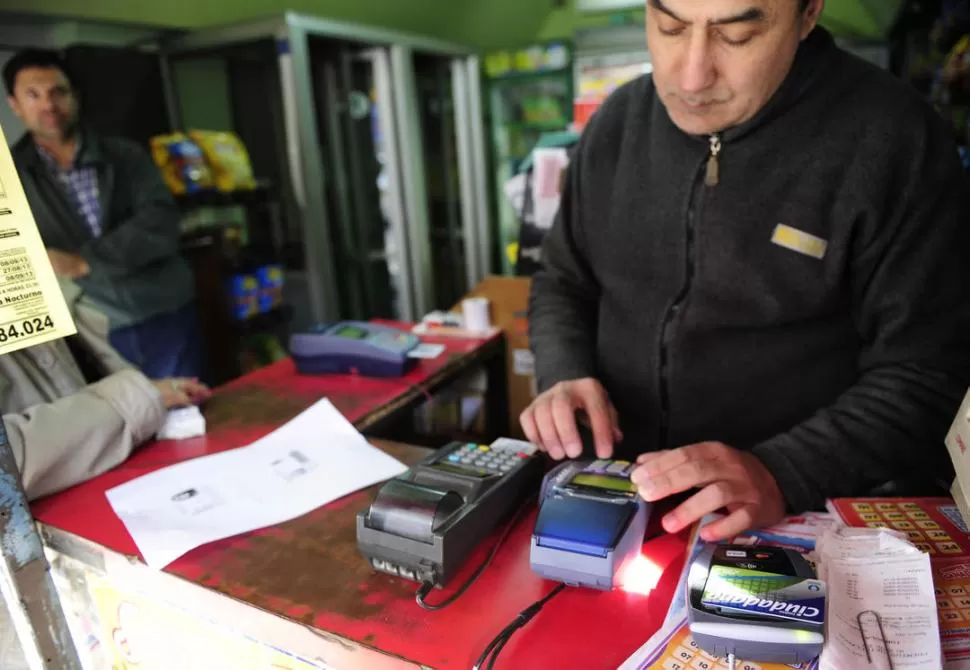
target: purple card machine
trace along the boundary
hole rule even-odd
[[[386,326],[372,323],[348,321],[326,326],[316,326],[308,332],[295,334],[290,339],[290,352],[298,371],[303,374],[346,374],[355,373],[370,377],[394,377],[403,375],[413,363],[409,353],[420,345],[420,340],[413,334]]]
[[[651,506],[639,496],[629,477],[633,464],[623,461],[571,461],[560,465],[548,473],[544,479],[530,551],[530,563],[533,571],[545,578],[572,585],[607,590],[619,587],[623,569],[640,554]]]

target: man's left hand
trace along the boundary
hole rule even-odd
[[[630,477],[644,499],[653,502],[696,488],[701,490],[663,518],[663,528],[670,533],[676,533],[698,521],[706,515],[726,507],[729,515],[703,528],[702,540],[712,542],[730,538],[748,529],[777,523],[785,515],[785,502],[773,476],[759,459],[750,453],[740,451],[718,442],[707,442],[672,450],[641,455]]]
[[[90,271],[89,264],[84,258],[77,254],[54,249],[48,249],[48,255],[55,274],[61,277],[71,279],[76,279],[84,277],[88,275]]]

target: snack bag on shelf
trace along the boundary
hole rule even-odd
[[[254,274],[246,273],[238,273],[229,278],[228,289],[233,318],[239,321],[244,321],[259,313],[259,283],[257,278]]]
[[[164,182],[172,193],[178,195],[195,193],[212,189],[215,185],[212,172],[200,147],[182,132],[152,137],[150,142],[153,159],[161,171]]]
[[[264,313],[269,312],[282,304],[283,300],[282,292],[283,286],[283,274],[282,267],[278,264],[268,264],[257,268],[256,275],[259,286],[259,310]]]
[[[256,183],[247,149],[235,133],[223,131],[190,130],[189,135],[200,147],[213,171],[216,188],[223,192],[255,189]]]

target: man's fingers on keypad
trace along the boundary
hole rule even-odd
[[[551,406],[551,412],[554,424],[563,450],[568,458],[578,458],[582,453],[582,442],[576,424],[574,405],[568,393],[557,393],[552,397]]]
[[[534,413],[534,408],[530,406],[520,416],[520,424],[527,439],[531,443],[535,445],[541,450],[545,451],[545,447],[541,440],[535,420]]]
[[[741,506],[724,518],[710,524],[701,530],[701,538],[707,542],[716,542],[732,538],[754,527],[757,519],[757,506],[752,503]]]
[[[538,404],[535,413],[535,419],[540,438],[549,456],[556,460],[562,460],[565,456],[565,452],[562,446],[559,434],[557,429],[552,411],[551,403],[547,400]]]
[[[735,498],[733,485],[729,482],[719,481],[706,486],[671,512],[664,516],[662,523],[665,530],[670,533],[676,533],[700,520],[705,516],[718,511],[733,502]]]
[[[637,484],[641,494],[648,501],[660,500],[669,496],[705,486],[723,478],[726,473],[718,465],[718,461],[708,460],[696,460],[684,463],[659,474],[652,474],[647,466],[641,466],[637,469],[647,469],[646,476],[641,475],[641,481]]]

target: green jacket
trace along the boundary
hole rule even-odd
[[[90,274],[77,282],[85,293],[109,318],[112,329],[140,323],[155,315],[177,310],[193,300],[194,284],[192,273],[178,253],[180,214],[157,169],[147,152],[127,139],[100,137],[86,131],[82,138],[78,163],[96,166],[103,215],[101,236],[95,237],[61,185],[44,164],[30,135],[26,134],[14,146],[12,152],[27,198],[46,247],[81,254],[91,266]]]

